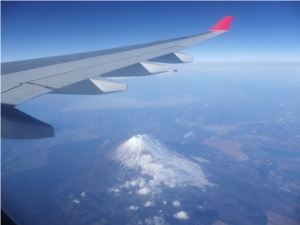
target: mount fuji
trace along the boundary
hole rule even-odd
[[[215,186],[208,181],[201,167],[197,164],[185,157],[177,153],[172,151],[155,139],[148,135],[143,135],[136,135],[127,140],[116,149],[111,156],[113,161],[121,163],[121,171],[135,175],[133,179],[125,182],[125,183],[119,186],[119,188],[127,188],[136,187],[141,188],[135,192],[142,195],[145,195],[157,191],[154,187],[164,186],[168,187],[185,186],[189,185],[198,187],[204,190],[206,186]]]

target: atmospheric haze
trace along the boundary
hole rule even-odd
[[[122,170],[132,169],[138,172],[139,177],[134,180],[128,181],[121,187],[136,186],[141,188],[136,192],[141,195],[145,195],[149,193],[152,186],[165,185],[170,187],[190,185],[196,186],[203,189],[206,186],[214,186],[206,178],[204,173],[199,165],[191,161],[175,152],[172,151],[158,141],[147,135],[135,135],[117,148],[112,155],[112,159],[117,162],[121,162]]]

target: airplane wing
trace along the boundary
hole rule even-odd
[[[38,96],[49,93],[54,94],[68,94],[93,95],[104,94],[127,90],[127,85],[123,84],[107,79],[107,77],[143,76],[172,71],[172,69],[159,63],[183,63],[192,62],[192,57],[178,52],[181,50],[226,32],[229,29],[233,16],[226,16],[208,31],[203,33],[162,41],[104,50],[51,57],[10,62],[1,63],[1,77],[2,81],[1,88],[1,137],[5,138],[20,139],[54,137],[54,131],[52,126],[36,119],[15,108],[15,106]]]

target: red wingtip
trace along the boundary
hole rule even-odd
[[[229,29],[231,22],[233,18],[233,16],[227,16],[225,17],[214,26],[209,30],[211,31],[227,31]]]

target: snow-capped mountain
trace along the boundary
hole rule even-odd
[[[141,188],[137,193],[142,194],[147,194],[151,191],[151,187],[162,185],[166,185],[170,187],[192,185],[200,188],[204,188],[204,186],[214,186],[206,178],[204,173],[199,165],[193,162],[181,155],[170,150],[158,141],[147,135],[136,135],[131,138],[122,144],[113,152],[112,157],[113,160],[121,163],[123,170],[136,170],[140,176],[130,181],[126,181],[123,187],[137,186]]]

